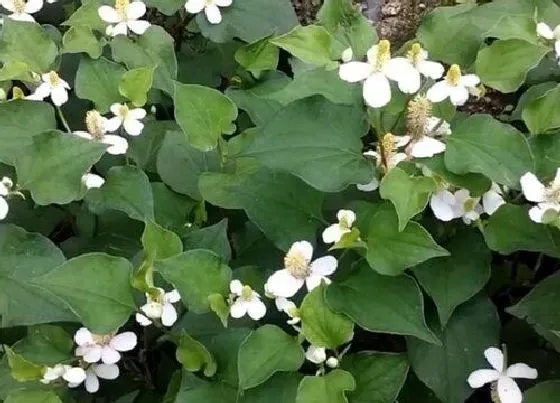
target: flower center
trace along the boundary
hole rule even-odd
[[[245,301],[250,301],[252,298],[253,294],[253,290],[249,286],[245,285],[242,288],[240,298]]]
[[[290,252],[285,256],[284,261],[285,268],[288,270],[291,275],[297,278],[303,279],[309,276],[310,272],[309,262],[306,258],[300,251],[294,251]]]
[[[419,43],[414,43],[411,47],[407,53],[407,56],[410,61],[415,65],[416,65],[421,61],[423,60],[423,49]]]
[[[61,82],[59,75],[54,71],[52,71],[48,73],[48,79],[51,85],[51,86],[56,87],[60,85],[60,80]]]
[[[94,138],[99,139],[103,138],[104,133],[104,129],[101,114],[96,110],[91,110],[86,113],[86,126],[88,131]]]
[[[127,18],[127,13],[129,6],[129,0],[115,0],[115,9],[123,21]]]
[[[25,0],[14,0],[13,2],[13,6],[16,13],[24,13],[26,4]]]
[[[205,0],[206,7],[207,6],[209,6],[214,5],[215,1],[216,0]]]
[[[550,186],[545,189],[545,195],[547,199],[547,200],[555,202],[560,202],[560,186],[556,186],[552,183]]]
[[[103,335],[92,334],[93,343],[101,345],[105,345],[109,344],[109,343],[114,336],[116,334],[112,333],[111,334]]]
[[[390,47],[390,42],[387,40],[381,40],[378,44],[377,53],[377,57],[375,61],[374,68],[377,71],[381,70],[390,59],[391,58]]]
[[[468,212],[473,211],[477,204],[479,200],[476,198],[469,198],[464,202],[463,206],[465,211]]]
[[[396,155],[398,149],[397,145],[397,141],[392,133],[388,133],[384,135],[379,144],[379,154],[381,157],[381,164],[386,173],[390,169],[390,165],[389,161]]]
[[[126,119],[127,116],[129,112],[129,110],[128,106],[124,105],[121,105],[119,108],[119,114],[122,119]]]
[[[425,132],[426,122],[432,113],[432,104],[428,99],[422,96],[417,96],[408,103],[406,119],[407,133],[415,139],[420,139],[426,134]]]
[[[462,75],[461,70],[459,65],[455,64],[453,64],[449,69],[446,75],[445,79],[448,84],[454,86],[458,86],[460,82]]]

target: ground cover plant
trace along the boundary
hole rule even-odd
[[[0,401],[11,403],[109,402],[222,403],[433,403],[558,403],[560,399],[560,68],[560,6],[552,0],[503,0],[442,6],[426,14],[413,39],[398,47],[379,35],[357,5],[347,0],[324,0],[312,24],[301,26],[289,0],[59,0],[1,0],[3,13],[0,46]]]

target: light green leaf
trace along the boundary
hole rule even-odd
[[[325,286],[319,286],[306,295],[300,307],[299,316],[301,317],[302,333],[309,342],[315,346],[334,349],[341,345],[350,341],[353,337],[354,324],[349,318],[341,314],[334,312],[328,307],[324,297]]]
[[[220,24],[213,24],[209,23],[204,13],[199,13],[196,17],[196,21],[202,34],[213,42],[223,43],[238,38],[247,43],[251,43],[271,34],[282,34],[293,28],[297,23],[297,18],[292,5],[289,0],[244,0],[242,1],[234,1],[230,7],[221,8],[222,20]]]
[[[223,264],[221,258],[217,255],[210,251],[201,249],[196,249],[187,251],[175,256],[155,262],[154,267],[169,282],[175,286],[180,293],[183,302],[188,309],[197,313],[204,313],[210,311],[210,304],[208,297],[213,294],[220,294],[225,296],[229,294],[229,283],[231,279],[231,270],[227,265]]]
[[[432,258],[450,255],[447,251],[436,243],[428,232],[419,224],[415,222],[409,222],[403,230],[399,232],[397,214],[390,206],[378,208],[371,218],[367,240],[368,249],[367,254],[367,260],[370,266],[379,273],[384,275],[397,276],[401,274],[407,269]]]
[[[287,51],[299,59],[306,63],[322,66],[336,66],[336,62],[332,62],[342,52],[343,48],[341,44],[336,42],[329,32],[324,27],[317,25],[310,25],[304,26],[298,25],[289,32],[283,35],[271,39],[270,42],[279,47]]]
[[[12,346],[15,352],[22,355],[28,360],[32,362],[48,365],[53,365],[73,358],[73,341],[70,335],[61,327],[50,325],[38,325],[28,327],[27,336]]]
[[[560,381],[556,380],[557,381],[548,381],[542,382],[531,388],[525,391],[523,398],[525,403],[555,403],[560,395]]]
[[[231,256],[231,248],[229,243],[227,231],[228,219],[224,219],[214,225],[198,229],[187,233],[183,238],[183,244],[186,249],[206,249],[211,250],[221,257],[226,262],[230,260]]]
[[[324,192],[337,192],[354,183],[367,183],[371,178],[372,166],[362,155],[362,142],[360,138],[366,131],[362,111],[356,108],[333,104],[321,97],[314,97],[291,103],[276,114],[242,156],[255,157],[265,165],[273,169],[286,170],[301,178],[315,188]]]
[[[239,348],[238,370],[239,376],[239,388],[242,390],[249,389],[257,386],[269,379],[273,374],[279,371],[297,371],[304,362],[304,353],[302,348],[295,337],[289,335],[276,326],[268,324],[260,327],[249,335]]]
[[[476,230],[465,230],[457,233],[446,246],[451,255],[430,260],[416,267],[414,272],[419,282],[435,302],[443,328],[451,316],[456,307],[476,294],[488,281],[490,274],[490,264],[492,257],[483,239]]]
[[[132,289],[129,283],[132,268],[130,262],[124,258],[113,257],[103,253],[88,253],[69,260],[43,276],[34,278],[31,283],[46,289],[59,298],[80,318],[80,322],[94,333],[99,334],[106,334],[112,332],[122,325],[136,308],[132,296]]]
[[[547,81],[532,86],[526,89],[521,96],[518,101],[515,110],[511,114],[511,120],[522,120],[522,113],[525,108],[531,103],[535,100],[554,88],[559,84],[553,81]],[[537,124],[537,122],[533,122]]]
[[[425,177],[417,177],[411,176],[400,168],[396,167],[389,171],[382,180],[379,188],[381,197],[391,201],[395,207],[398,217],[398,228],[401,232],[413,217],[424,210],[432,193],[436,190],[436,184],[433,178]]]
[[[63,46],[62,53],[87,53],[91,58],[96,59],[102,55],[103,43],[98,40],[89,27],[85,26],[72,26],[64,33],[62,40]]]
[[[483,353],[488,347],[497,345],[499,341],[500,324],[497,312],[490,300],[484,297],[478,297],[461,306],[451,317],[444,331],[440,334],[442,345],[430,344],[417,339],[407,338],[408,354],[410,363],[416,374],[429,388],[433,390],[441,401],[445,403],[453,403],[465,401],[473,391],[466,381],[469,375],[473,371],[487,366]]]
[[[488,223],[484,230],[484,235],[487,243],[490,248],[503,254],[510,254],[516,251],[521,250],[539,252],[558,258],[560,257],[560,233],[555,229],[551,227],[536,223],[529,218],[528,212],[529,208],[525,206],[508,204],[501,207],[489,218]]]
[[[154,72],[153,87],[162,90],[172,96],[174,92],[174,83],[177,77],[177,62],[175,54],[173,38],[161,27],[153,24],[144,34],[134,41],[124,35],[120,35],[112,39],[111,44],[112,56],[115,61],[124,63],[128,69],[147,67],[151,68],[157,66]]]
[[[98,0],[83,0],[81,6],[74,12],[70,15],[68,20],[62,23],[63,26],[72,26],[87,27],[104,33],[108,24],[101,19],[98,13],[98,9],[103,3]]]
[[[536,31],[536,23],[533,15],[512,15],[504,13],[484,34],[485,37],[490,37],[502,40],[514,39],[523,40],[532,43],[537,44],[539,39],[537,35],[535,35]]]
[[[109,210],[117,210],[126,213],[130,218],[142,221],[148,219],[153,220],[154,216],[154,208],[153,197],[149,180],[145,173],[141,170],[132,166],[115,166],[110,168],[106,176],[106,180],[104,185],[97,189],[92,189],[87,192],[85,199],[90,210],[96,214],[100,214]]]
[[[275,70],[277,66],[279,57],[279,49],[270,42],[270,37],[268,36],[249,44],[243,46],[238,49],[235,54],[235,59],[239,64],[256,77],[260,77],[262,72],[268,70]]]
[[[387,403],[395,401],[406,379],[409,367],[405,354],[384,353],[363,351],[362,352],[353,354],[345,355],[341,364],[341,368],[351,373],[355,380],[356,384],[356,389],[348,394],[350,402],[355,403]]]
[[[79,98],[91,100],[96,104],[96,108],[102,113],[108,112],[110,106],[114,103],[123,102],[125,99],[119,94],[119,85],[121,78],[126,71],[124,67],[107,59],[102,57],[96,60],[91,59],[88,57],[82,57],[76,75],[75,89],[76,94]]]
[[[497,183],[516,189],[520,187],[519,180],[522,175],[535,169],[532,153],[524,136],[512,126],[500,122],[488,115],[474,115],[459,122],[453,129],[453,134],[447,137],[447,147],[445,153],[445,166],[455,174],[481,173]]]
[[[2,123],[0,126],[0,137],[2,140],[2,147],[0,147],[0,162],[9,164],[13,164],[17,155],[22,152],[25,148],[33,143],[33,136],[52,129],[56,129],[56,123],[54,114],[54,110],[49,103],[20,100],[16,100],[10,102],[0,103],[0,120]]]
[[[4,402],[5,403],[62,403],[62,402],[55,392],[46,390],[18,390],[20,391],[15,391],[9,394]]]
[[[560,118],[557,112],[557,108],[560,101],[560,86],[556,86],[537,98],[528,103],[522,111],[522,118],[532,134],[537,134],[544,133],[550,130],[556,129],[560,127]]]
[[[0,287],[3,291],[0,295],[1,327],[21,326],[60,321],[73,321],[75,317],[70,310],[63,305],[60,300],[41,288],[32,284],[32,279],[47,273],[63,263],[65,259],[61,251],[48,239],[38,234],[28,232],[11,224],[1,224],[0,229]]]
[[[150,221],[147,221],[142,236],[142,245],[147,256],[154,260],[165,259],[177,255],[183,251],[182,243],[180,238],[175,233],[160,226],[154,222]]]
[[[17,61],[9,61],[4,63],[0,71],[0,81],[17,80],[23,81],[30,82],[36,81],[29,67],[26,63]]]
[[[49,131],[32,138],[33,144],[26,148],[24,153],[16,157],[15,166],[19,185],[23,188],[29,190],[33,199],[37,204],[44,205],[55,203],[60,204],[65,204],[83,197],[84,188],[82,178],[101,157],[105,150],[105,146],[99,143],[76,137],[57,131]]]
[[[140,68],[134,69],[125,72],[121,79],[118,89],[120,94],[130,100],[134,106],[141,107],[145,105],[147,101],[147,92],[151,89],[153,81],[153,77],[156,67],[144,67]]]
[[[180,337],[176,352],[176,358],[187,371],[196,372],[202,369],[205,376],[210,377],[214,375],[217,369],[217,365],[212,356],[205,346],[187,334],[183,332]]]
[[[227,327],[230,314],[230,308],[223,295],[219,294],[213,294],[208,297],[211,311],[217,315],[221,322],[224,327]]]
[[[0,59],[3,63],[12,62],[21,62],[25,63],[29,66],[29,70],[38,73],[43,73],[48,72],[58,53],[57,47],[45,29],[37,23],[30,23],[26,21],[16,21],[9,18],[5,18],[0,39]]]
[[[560,167],[560,136],[554,135],[544,135],[542,136],[531,136],[530,141],[531,147],[534,153],[536,162],[536,169],[535,174],[539,177],[543,178],[546,180],[552,181],[556,173],[558,167]]]
[[[425,323],[424,315],[423,296],[415,280],[405,275],[397,277],[390,277],[377,274],[363,264],[342,283],[334,283],[327,288],[326,295],[327,302],[333,310],[346,314],[358,325],[369,331],[384,333],[410,335],[417,337],[430,343],[438,343],[438,340]]]
[[[224,134],[231,134],[232,130],[232,123],[237,117],[237,108],[233,101],[215,89],[191,84],[184,84],[176,83],[174,99],[175,103],[175,116],[180,127],[192,146],[203,151],[208,151],[216,147],[219,139]]]
[[[296,403],[348,403],[346,392],[354,390],[356,386],[355,380],[350,373],[339,369],[335,369],[324,376],[307,376],[301,381],[297,392]]]
[[[12,377],[18,381],[21,382],[36,380],[41,379],[43,374],[44,366],[33,363],[27,360],[21,355],[16,353],[11,349],[7,346],[4,346],[4,350],[7,357],[11,372]]]
[[[516,91],[524,81],[528,71],[537,66],[541,60],[550,50],[548,47],[537,44],[530,43],[523,40],[515,39],[508,40],[499,40],[494,42],[489,46],[481,50],[477,56],[476,65],[476,72],[484,84],[505,93]]]

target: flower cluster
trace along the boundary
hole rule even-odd
[[[160,288],[154,288],[151,293],[146,293],[146,298],[147,302],[140,309],[142,313],[136,313],[136,321],[142,326],[148,326],[152,324],[154,320],[160,321],[163,326],[171,326],[176,322],[178,317],[177,312],[173,304],[179,302],[181,299],[179,292],[174,289],[170,292],[166,292]]]
[[[0,220],[5,219],[9,211],[9,207],[8,203],[6,199],[12,192],[13,185],[13,181],[8,177],[3,177],[0,181]]]
[[[528,201],[538,203],[529,210],[529,215],[532,220],[538,223],[557,223],[560,211],[560,168],[558,168],[554,180],[547,185],[543,184],[533,173],[527,173],[522,176],[520,180],[523,194]]]

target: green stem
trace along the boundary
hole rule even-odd
[[[59,117],[66,131],[70,134],[72,133],[72,132],[68,124],[60,107],[57,106],[56,109]]]

